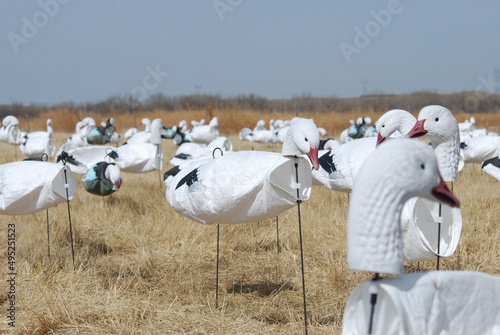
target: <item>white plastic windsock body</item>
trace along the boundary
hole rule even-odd
[[[144,173],[162,169],[162,164],[163,156],[161,146],[150,143],[129,143],[114,149],[118,157],[114,159],[114,161],[121,171],[133,173]]]
[[[304,201],[310,198],[312,180],[310,163],[306,158],[285,156],[281,154],[268,152],[243,151],[239,152],[228,152],[221,157],[211,158],[186,165],[176,176],[165,181],[167,185],[166,196],[169,203],[176,212],[191,219],[205,224],[254,222],[272,218],[293,207],[297,204],[297,199]],[[297,164],[297,171],[299,183],[296,182],[296,175],[295,164]]]
[[[342,334],[346,335],[357,334],[367,334],[372,306],[370,302],[372,293],[378,294],[374,311],[372,325],[372,334],[394,335],[447,334],[461,335],[474,334],[491,335],[500,334],[500,277],[478,272],[456,271],[434,271],[402,275],[395,278],[386,278],[375,281],[371,280],[360,283],[352,292],[347,302],[344,312]]]
[[[97,146],[97,145],[78,148],[67,151],[69,157],[67,163],[75,174],[85,174],[91,166],[99,162],[104,161],[111,163],[115,163],[121,171],[133,173],[143,173],[162,169],[162,163],[163,157],[161,147],[150,143],[133,143],[123,145],[117,148],[110,146]]]
[[[476,163],[480,164],[485,161],[492,158],[500,156],[500,136],[481,136],[479,137],[473,137],[466,140],[462,142],[461,147],[461,155],[465,163]]]
[[[67,151],[68,156],[67,160],[67,164],[71,169],[73,173],[81,174],[85,174],[91,166],[97,163],[102,161],[113,162],[113,160],[107,155],[117,148],[110,146],[105,146],[93,145],[72,149]],[[59,160],[59,156],[57,159]]]
[[[76,181],[71,171],[60,164],[40,161],[21,161],[0,165],[0,215],[19,215],[30,214],[45,209],[49,208],[72,199],[76,188]],[[66,194],[66,185],[68,189],[69,200]],[[65,177],[65,168],[66,173],[67,183]]]
[[[404,259],[411,261],[420,261],[435,260],[436,256],[445,257],[449,257],[456,251],[460,238],[462,226],[462,214],[460,208],[452,207],[446,204],[441,204],[441,218],[439,218],[439,203],[420,197],[415,197],[408,200],[403,207],[401,218],[401,227]],[[438,233],[438,223],[441,219],[441,228]],[[438,240],[439,242],[439,253],[438,250]]]

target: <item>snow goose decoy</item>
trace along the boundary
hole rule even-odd
[[[317,155],[319,140],[319,134],[315,125],[311,119],[303,119],[295,118],[283,144],[282,154],[269,152],[253,151],[228,152],[222,156],[194,162],[183,167],[175,176],[165,179],[167,200],[174,210],[189,218],[202,223],[228,223],[251,222],[272,218],[295,205],[297,198],[297,186],[300,187],[300,194],[301,200],[308,200],[310,193],[311,175],[308,160],[298,158],[299,170],[301,177],[299,185],[294,182],[295,177],[294,162],[289,156],[298,156],[307,155],[315,169],[319,166]]]
[[[105,124],[98,127],[95,127],[90,130],[86,136],[86,139],[89,144],[105,144],[110,142],[114,139],[113,134],[114,136],[114,130],[116,123],[114,118],[110,117]]]
[[[151,138],[151,122],[148,118],[144,118],[141,120],[141,124],[145,126],[145,127],[144,131],[141,131],[134,134],[130,137],[128,139],[126,142],[127,144],[134,143],[146,143],[150,142]]]
[[[300,202],[307,200],[310,196],[312,181],[309,159],[315,169],[319,167],[318,159],[319,133],[312,119],[294,118],[283,144],[282,153],[251,151],[229,152],[220,157],[197,161],[182,168],[174,167],[174,174],[167,171],[165,180],[167,201],[176,212],[195,221],[206,224],[217,223],[217,263],[218,259],[219,224],[253,222],[273,218],[296,205],[299,210],[299,232],[301,242]],[[307,315],[304,282],[304,277],[302,277],[303,291],[304,315]],[[218,265],[217,267],[216,306],[218,295]],[[301,261],[303,266],[303,256],[301,243]],[[307,317],[304,320],[307,333]],[[307,155],[308,159],[300,156]]]
[[[193,128],[190,132],[186,133],[186,137],[189,141],[197,143],[209,143],[213,140],[219,136],[218,127],[218,118],[214,116],[210,121],[208,125],[200,125]]]
[[[412,138],[424,136],[428,137],[435,152],[438,162],[439,170],[444,180],[450,182],[456,181],[460,164],[460,134],[457,120],[447,108],[437,105],[431,105],[425,107],[419,112],[418,119],[414,126],[406,136]],[[454,253],[460,236],[462,223],[461,220],[461,213],[457,213],[460,220],[454,220],[452,215],[451,222],[453,230],[454,240],[453,244],[449,244],[441,235],[441,226],[443,219],[446,219],[442,210],[446,205],[439,204],[433,214],[436,219],[435,226],[437,227],[437,231],[433,238],[436,242],[436,247],[434,251],[437,257],[437,269],[439,269],[439,258],[443,256],[449,256]],[[441,253],[441,246],[442,242],[448,245],[446,254]],[[444,211],[453,214],[452,209]],[[416,228],[422,230],[420,226]],[[460,211],[457,208],[455,212]]]
[[[82,183],[84,187],[89,193],[101,196],[106,196],[118,191],[121,185],[122,181],[120,170],[114,163],[109,163],[102,161],[91,166],[87,172],[82,179]]]
[[[149,142],[145,143],[127,143],[115,149],[116,156],[114,160],[121,171],[135,173],[143,173],[162,169],[162,162],[163,156],[161,146],[162,141],[161,130],[164,128],[162,119],[157,118],[152,121],[151,126],[151,136]]]
[[[20,131],[18,119],[12,115],[8,115],[2,120],[2,124],[0,128],[0,140],[5,142],[11,144],[17,145],[23,142],[25,134]]]
[[[370,294],[370,309],[367,334],[372,334],[375,305],[377,301],[378,289],[376,282],[379,278],[379,273],[394,274],[399,275],[403,273],[403,244],[401,236],[401,212],[406,201],[412,197],[419,196],[446,203],[455,207],[459,207],[459,200],[452,194],[439,173],[437,161],[432,148],[422,142],[405,139],[397,139],[382,144],[365,161],[359,172],[352,191],[348,214],[348,267],[354,270],[376,272]]]
[[[47,131],[38,131],[29,133],[25,135],[23,144],[22,142],[19,147],[22,153],[28,156],[36,155],[40,156],[44,153],[51,157],[54,155],[55,149],[52,136],[53,131],[52,124],[52,120],[48,118],[47,123]]]
[[[348,264],[351,269],[380,273],[401,274],[403,270],[403,255],[400,224],[401,211],[405,202],[412,197],[419,196],[445,203],[453,207],[459,207],[459,201],[452,193],[444,182],[439,172],[437,162],[432,148],[422,142],[405,139],[399,139],[382,144],[372,155],[366,159],[358,174],[352,193],[349,206],[348,221]]]

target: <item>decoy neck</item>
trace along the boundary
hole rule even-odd
[[[459,207],[459,201],[452,193],[444,182],[440,175],[436,158],[432,148],[423,142],[406,139],[394,139],[381,145],[366,159],[359,172],[352,191],[349,207],[348,226],[348,262],[351,269],[394,274],[401,274],[403,269],[403,254],[400,223],[402,207],[407,200],[415,196],[425,197],[431,200],[443,202],[453,207]]]

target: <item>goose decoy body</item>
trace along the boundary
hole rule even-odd
[[[114,163],[110,163],[102,161],[95,164],[90,167],[87,172],[82,178],[82,183],[84,187],[89,193],[101,196],[106,196],[118,191],[121,185],[122,181],[120,170]]]
[[[309,198],[311,187],[311,162],[315,169],[319,166],[317,155],[319,143],[319,134],[313,120],[307,119],[295,118],[285,140],[281,154],[272,152],[252,151],[228,152],[221,156],[198,161],[181,168],[175,167],[177,173],[167,174],[165,179],[167,200],[175,211],[193,220],[203,223],[230,223],[253,222],[273,217],[296,205],[297,197],[303,201]],[[299,184],[295,181],[297,172],[299,179]],[[308,159],[299,157],[307,154]]]
[[[219,122],[217,117],[213,117],[210,121],[208,125],[200,125],[194,128],[189,132],[185,134],[186,138],[191,142],[200,143],[209,143],[218,137],[219,133],[218,130],[218,126]]]
[[[41,210],[47,209],[61,203],[71,200],[76,189],[76,180],[70,170],[59,164],[42,161],[37,159],[23,161],[13,162],[0,165],[0,215],[21,215],[34,213]]]
[[[114,129],[116,124],[115,119],[111,117],[107,120],[105,124],[98,127],[93,128],[86,134],[86,139],[89,144],[98,144],[102,145],[111,142],[114,134]]]

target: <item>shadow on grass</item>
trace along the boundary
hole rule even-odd
[[[264,297],[273,295],[273,296],[278,294],[283,291],[289,290],[294,291],[296,290],[290,282],[280,283],[271,282],[266,282],[257,283],[239,284],[234,284],[227,290],[229,294],[230,293],[241,294],[257,292],[259,296]]]

